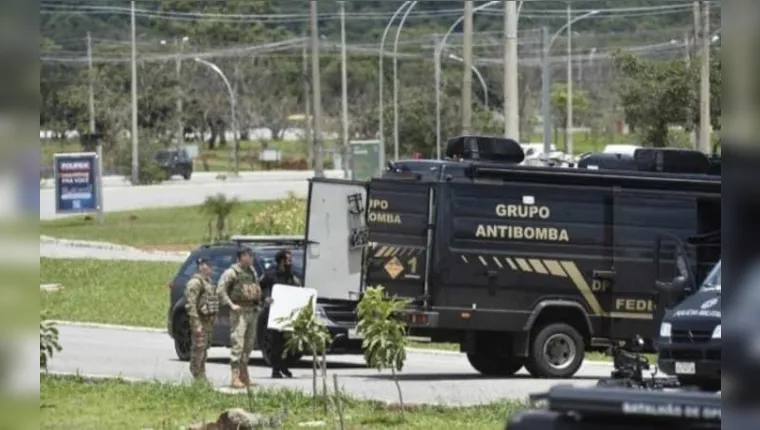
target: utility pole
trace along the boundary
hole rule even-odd
[[[697,143],[697,139],[694,121],[693,120],[693,112],[690,106],[686,106],[686,126],[689,133],[689,139],[691,147],[698,150]],[[684,60],[687,72],[690,74],[693,54],[693,48],[692,35],[687,31],[684,36],[684,43],[685,49],[684,56]],[[689,85],[689,94],[690,100],[694,95],[693,86]]]
[[[550,65],[549,52],[550,42],[549,31],[547,27],[542,27],[542,88],[541,95],[542,105],[544,153],[548,155],[551,151],[551,132],[552,124],[550,98]]]
[[[135,0],[131,1],[131,92],[132,114],[132,133],[131,131],[132,145],[131,182],[135,185],[139,184],[139,159],[138,136],[137,89],[136,31],[135,6]]]
[[[87,35],[88,76],[88,84],[89,92],[88,96],[89,118],[89,126],[91,138],[95,138],[96,130],[94,91],[94,74],[92,52],[92,41],[90,32],[88,30]],[[96,147],[98,168],[97,185],[97,191],[96,195],[98,211],[97,218],[100,224],[104,223],[103,193],[102,172],[102,144],[99,138]]]
[[[303,86],[305,118],[304,122],[305,136],[304,135],[308,153],[308,163],[309,169],[314,170],[314,147],[312,139],[312,122],[313,116],[311,108],[311,99],[309,79],[308,55],[307,44],[306,40],[304,39],[302,54],[302,62]]]
[[[572,158],[574,155],[573,124],[573,70],[572,47],[572,9],[571,2],[567,1],[567,49],[566,53],[567,59],[567,72],[566,119],[566,151]]]
[[[323,145],[321,133],[321,95],[319,53],[318,15],[317,1],[310,1],[310,8],[311,45],[312,65],[312,79],[314,131],[315,161],[315,177],[324,177],[324,164]]]
[[[505,137],[512,138],[519,141],[520,139],[518,72],[518,56],[517,33],[518,20],[517,1],[505,1],[504,22],[505,31],[504,68],[504,105],[505,127]]]
[[[441,102],[441,54],[442,46],[440,38],[436,38],[434,53],[434,68],[435,92],[436,106],[439,107]],[[441,130],[441,109],[436,108],[436,159],[441,160],[442,133]]]
[[[699,141],[701,150],[706,153],[711,153],[711,145],[710,86],[710,50],[711,46],[710,17],[710,10],[708,2],[702,1],[702,29],[701,46],[702,50],[701,61],[700,92],[700,136]]]
[[[699,52],[701,24],[701,15],[700,0],[694,0],[692,3],[693,25],[692,34],[689,54],[690,58],[689,66],[690,70],[693,65],[693,61],[695,61]],[[695,123],[691,135],[692,142],[694,149],[700,149],[700,134]],[[695,89],[692,89],[692,95],[696,95]]]
[[[464,70],[462,92],[462,135],[471,132],[472,102],[472,55],[473,33],[473,0],[466,0],[464,10],[464,24],[463,28],[464,38],[463,50]]]
[[[176,58],[176,68],[177,90],[177,99],[176,103],[178,119],[178,133],[177,137],[179,146],[184,146],[184,132],[183,109],[183,91],[181,81],[181,73],[183,49],[184,45],[186,39],[176,39],[174,44],[178,44]]]
[[[345,1],[340,1],[341,39],[341,54],[342,58],[341,67],[341,93],[342,115],[343,152],[343,162],[344,178],[349,178],[351,164],[350,161],[351,153],[349,145],[349,124],[348,111],[347,88],[347,64],[346,41],[345,12]]]

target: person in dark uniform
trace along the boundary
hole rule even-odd
[[[267,306],[264,310],[263,321],[268,320],[269,306],[272,302],[271,295],[274,284],[279,284],[302,287],[302,281],[292,272],[292,255],[290,251],[286,250],[281,250],[276,254],[275,259],[276,267],[274,271],[269,271],[261,281],[261,285],[264,293],[267,298],[266,302]],[[290,378],[293,376],[282,357],[284,351],[285,343],[284,333],[276,330],[268,330],[267,336],[271,339],[271,352],[272,378],[281,378],[284,376]]]

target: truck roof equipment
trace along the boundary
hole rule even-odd
[[[466,135],[450,138],[447,142],[445,155],[449,158],[454,159],[459,159],[489,161],[499,163],[520,164],[525,158],[525,154],[519,143],[513,139],[487,136],[481,136]]]

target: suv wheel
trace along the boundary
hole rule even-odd
[[[484,376],[513,376],[524,364],[524,359],[517,357],[501,357],[494,354],[491,354],[486,351],[469,353],[468,352],[467,357],[469,362],[474,369]]]
[[[192,172],[188,170],[187,170],[182,173],[183,180],[190,180],[192,175]]]
[[[552,323],[537,329],[536,335],[532,337],[529,354],[525,367],[534,378],[571,378],[577,371],[583,362],[585,353],[585,347],[583,338],[579,331],[572,326],[562,323]]]
[[[175,352],[180,361],[189,361],[191,348],[191,334],[188,316],[183,312],[176,317],[173,326],[174,333],[173,333]]]

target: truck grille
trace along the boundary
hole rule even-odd
[[[671,341],[674,343],[702,343],[707,342],[711,339],[712,335],[712,331],[696,330],[683,330],[673,329],[671,335]]]

